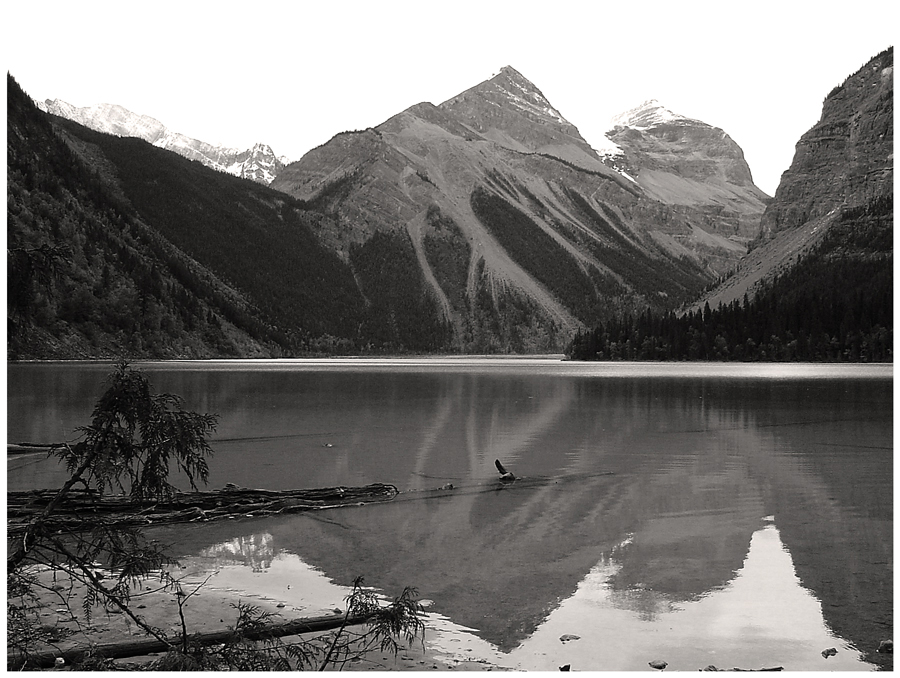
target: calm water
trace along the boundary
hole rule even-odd
[[[890,366],[587,364],[538,359],[345,360],[142,364],[157,390],[183,395],[188,409],[219,414],[210,486],[238,485],[272,489],[392,483],[404,492],[390,504],[299,515],[159,529],[178,555],[220,571],[210,585],[256,591],[300,610],[312,604],[299,591],[323,591],[322,606],[334,605],[357,574],[389,596],[412,584],[429,603],[430,644],[449,657],[479,659],[519,669],[644,670],[649,660],[664,659],[671,669],[784,667],[795,670],[850,670],[890,666],[890,656],[873,653],[880,640],[892,637],[893,577],[892,370]],[[12,442],[54,442],[73,438],[72,429],[87,422],[109,364],[9,364],[7,438]],[[39,456],[9,458],[9,489],[58,485],[63,475]],[[493,463],[498,458],[522,480],[501,488]],[[820,652],[833,646],[839,653],[825,660]]]

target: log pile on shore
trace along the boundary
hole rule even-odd
[[[341,487],[277,491],[240,488],[231,484],[219,491],[177,492],[168,500],[140,501],[127,496],[100,496],[96,491],[72,489],[54,511],[54,515],[46,525],[52,529],[88,529],[93,524],[140,526],[212,520],[226,518],[266,516],[388,501],[400,493],[394,485],[377,483],[360,487]],[[33,518],[37,517],[57,494],[57,490],[33,490],[7,493],[7,519],[8,535],[12,536],[24,530]]]

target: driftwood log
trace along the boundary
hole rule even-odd
[[[145,656],[154,653],[165,652],[173,648],[181,648],[183,640],[182,636],[173,636],[169,645],[154,638],[136,640],[130,639],[122,641],[75,648],[40,651],[26,655],[18,652],[8,652],[8,670],[15,670],[25,668],[46,668],[53,667],[57,658],[61,657],[69,664],[78,664],[89,653],[96,657],[111,659]],[[269,624],[256,630],[243,632],[240,637],[249,640],[259,640],[331,630],[345,625],[350,626],[364,623],[368,620],[365,616],[349,617],[342,615],[328,615],[326,616],[295,619],[281,623]],[[226,642],[235,638],[233,628],[189,635],[188,640],[189,644],[212,645]]]
[[[400,491],[393,485],[378,483],[360,487],[340,487],[278,491],[250,489],[231,486],[215,491],[179,492],[167,500],[139,501],[126,496],[100,496],[92,490],[72,490],[63,500],[45,526],[50,529],[88,529],[95,524],[139,526],[211,520],[225,518],[265,516],[387,501],[393,499]],[[56,494],[56,490],[35,490],[7,493],[7,536],[13,536],[23,531],[33,518],[39,515]]]
[[[44,529],[88,530],[97,525],[139,526],[253,516],[264,516],[390,501],[400,492],[395,486],[381,483],[358,487],[339,487],[278,491],[241,488],[231,485],[219,491],[178,492],[164,501],[139,501],[126,496],[102,496],[94,490],[72,489],[57,506],[52,517],[44,523]],[[18,652],[8,652],[8,669],[53,667],[57,658],[63,658],[67,664],[78,663],[90,652],[95,656],[115,659],[148,655],[181,646],[183,639],[175,635],[168,644],[154,638],[134,639],[90,646],[40,651],[26,655]],[[269,624],[241,636],[251,641],[323,631],[366,622],[366,617],[347,618],[343,615],[329,615]],[[34,490],[7,493],[7,536],[12,537],[21,534],[55,497],[58,490]],[[234,637],[234,630],[226,629],[190,635],[188,641],[195,644],[208,645],[226,642]]]
[[[61,447],[61,444],[50,444],[28,443],[22,442],[24,443],[7,443],[7,452],[8,456],[27,454],[48,453],[53,449],[57,447]]]

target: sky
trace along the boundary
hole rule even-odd
[[[292,161],[342,131],[372,127],[423,100],[438,104],[512,66],[533,83],[588,142],[599,147],[610,118],[651,98],[675,112],[721,128],[742,147],[757,186],[773,196],[781,174],[790,166],[796,142],[819,118],[824,97],[877,53],[893,44],[897,24],[893,0],[710,2],[693,0],[626,2],[555,0],[413,2],[400,0],[206,2],[198,0],[5,2],[3,49],[7,70],[35,101],[58,98],[78,107],[110,102],[161,121],[168,129],[208,142],[246,149],[261,141]]]

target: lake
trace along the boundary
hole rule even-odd
[[[535,358],[349,359],[141,363],[156,391],[180,394],[190,410],[219,414],[209,484],[281,489],[390,483],[402,491],[391,503],[295,515],[160,528],[153,534],[173,544],[174,554],[219,570],[222,586],[257,587],[302,611],[304,586],[337,600],[357,575],[390,597],[413,585],[428,604],[429,642],[449,657],[465,657],[520,670],[645,670],[650,660],[664,659],[672,669],[784,667],[789,670],[863,670],[892,667],[892,657],[874,653],[881,640],[892,638],[893,552],[892,365],[581,363]],[[8,364],[7,435],[10,442],[72,441],[75,427],[86,424],[111,366],[106,363]],[[8,458],[8,487],[14,490],[59,485],[65,475],[40,455]],[[495,458],[520,478],[516,483],[499,484]]]

